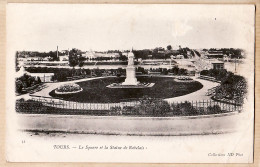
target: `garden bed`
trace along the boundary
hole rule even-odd
[[[73,94],[81,92],[83,90],[78,84],[74,84],[75,83],[71,84],[68,84],[62,85],[56,89],[55,90],[55,94],[62,95]]]
[[[56,90],[55,89],[55,94],[62,95],[73,94],[78,93],[82,91],[83,91],[82,87],[80,90],[68,92],[60,92]]]
[[[55,94],[54,90],[50,92],[50,96],[56,98],[60,98],[67,101],[81,102],[88,103],[116,103],[124,101],[128,99],[139,99],[145,96],[156,98],[171,98],[185,95],[196,91],[202,88],[204,86],[200,82],[196,81],[191,83],[187,82],[180,82],[174,81],[172,77],[165,77],[161,76],[159,77],[141,76],[137,76],[137,80],[141,83],[154,83],[154,87],[145,88],[141,88],[137,89],[133,88],[120,89],[120,88],[116,89],[112,89],[107,87],[113,83],[121,83],[125,81],[125,77],[111,77],[91,80],[77,83],[84,90],[76,94],[66,95],[61,95]]]

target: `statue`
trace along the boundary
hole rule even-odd
[[[126,68],[126,77],[125,82],[122,83],[122,85],[137,85],[140,83],[137,81],[136,74],[134,64],[134,55],[132,51],[128,54],[128,66]]]
[[[128,54],[128,64],[126,68],[126,78],[124,82],[120,83],[114,83],[107,86],[109,88],[149,88],[153,87],[155,83],[142,83],[138,82],[136,76],[136,72],[134,64],[134,55],[132,51]]]

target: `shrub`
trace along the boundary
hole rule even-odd
[[[138,114],[138,111],[136,107],[132,106],[124,106],[122,112],[122,114],[127,115],[133,115]]]
[[[208,106],[207,109],[207,114],[215,114],[222,113],[221,107],[219,105],[216,105],[212,106]]]
[[[178,72],[178,75],[187,75],[187,69],[180,68]]]
[[[144,97],[144,98],[140,100],[140,105],[137,106],[137,111],[138,109],[139,114],[145,115],[160,116],[165,116],[166,114],[166,113],[170,112],[170,105],[165,101],[161,99],[157,99],[146,97]]]
[[[71,75],[72,77],[71,72],[67,71],[59,71],[55,73],[54,76],[53,80],[62,81],[66,81],[67,79],[67,77],[71,77]]]
[[[39,77],[36,78],[27,74],[24,74],[24,75],[16,79],[16,92],[18,93],[22,93],[22,90],[27,88],[30,87],[34,86],[40,83],[41,83],[41,81]]]
[[[51,81],[55,81],[55,76],[51,76],[51,80],[50,78]]]
[[[195,108],[194,108],[190,102],[185,101],[184,103],[176,104],[172,104],[172,107],[173,115],[179,115],[183,116],[194,115],[199,115],[199,111]]]
[[[18,80],[16,82],[16,92],[18,93],[22,93],[23,85],[22,81]]]
[[[41,102],[30,100],[25,101],[24,99],[19,99],[21,100],[17,100],[16,103],[16,112],[26,112],[30,113],[31,112],[35,112],[35,111],[39,113],[46,111],[46,108],[48,108],[41,103],[43,102]]]
[[[122,110],[120,106],[114,106],[116,107],[111,107],[109,113],[109,115],[122,115]]]
[[[213,69],[209,69],[211,70],[205,70],[201,71],[200,75],[205,75],[215,77],[216,79],[221,81],[221,82],[220,86],[216,89],[215,98],[219,99],[223,99],[223,98],[231,100],[235,100],[238,103],[243,103],[245,96],[246,98],[247,90],[247,83],[246,79],[242,76],[236,75],[235,74],[231,72],[227,72],[227,70],[223,69],[219,70]]]
[[[142,67],[137,67],[136,71],[139,72],[141,72],[143,74],[147,73],[146,72],[144,68]]]
[[[81,90],[81,88],[78,84],[72,83],[74,84],[68,84],[62,85],[56,89],[58,92],[73,92]]]

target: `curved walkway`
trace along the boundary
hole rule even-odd
[[[194,77],[190,77],[194,80],[200,82],[203,86],[201,89],[195,92],[181,96],[170,98],[164,99],[170,102],[191,101],[200,100],[210,100],[210,96],[206,96],[206,92],[210,89],[219,85],[219,83],[209,81],[201,79]],[[105,77],[99,77],[95,78],[85,78],[83,79],[70,81],[53,83],[46,83],[46,85],[47,87],[38,92],[32,94],[33,96],[50,97],[51,97],[49,94],[51,91],[55,89],[61,85],[71,83],[87,81],[96,79],[107,78]],[[174,76],[169,76],[172,77]]]
[[[194,80],[200,82],[203,86],[204,87],[195,92],[181,96],[176,97],[172,98],[168,98],[164,100],[167,100],[169,102],[178,102],[191,101],[195,101],[210,100],[210,97],[212,96],[206,96],[208,89],[210,89],[219,85],[219,83],[209,81],[201,79],[194,77],[190,77]]]
[[[71,83],[80,82],[92,80],[97,79],[106,78],[104,77],[98,77],[94,78],[86,78],[78,80],[67,81],[63,82],[51,83],[46,83],[46,86],[48,86],[44,89],[43,89],[40,91],[33,94],[30,94],[34,96],[50,97],[52,97],[49,94],[51,91],[57,88],[62,85]]]
[[[53,83],[46,83],[46,88],[40,91],[30,95],[32,95],[32,96],[26,95],[30,97],[27,98],[39,97],[42,101],[41,97],[46,101],[45,105],[52,106],[58,108],[75,109],[79,109],[83,110],[87,109],[96,110],[107,110],[111,108],[111,107],[120,106],[122,107],[126,105],[129,106],[134,106],[139,102],[130,102],[110,103],[88,103],[72,102],[59,99],[52,98],[48,93],[55,89],[61,85],[71,83],[87,81],[97,79],[104,78],[106,77],[99,77],[95,78],[88,78],[77,80],[63,82]],[[210,96],[206,96],[206,92],[210,89],[220,84],[218,83],[217,83],[205,80],[199,79],[195,77],[190,77],[192,78],[196,81],[200,82],[203,86],[204,87],[195,92],[181,96],[172,98],[170,98],[164,99],[170,103],[174,102],[195,101],[210,100]],[[173,76],[166,76],[169,77],[175,77]]]

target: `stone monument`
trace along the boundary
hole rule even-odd
[[[122,88],[126,89],[131,88],[131,89],[136,88],[148,88],[153,87],[155,83],[142,83],[138,82],[136,76],[136,72],[134,64],[134,55],[132,51],[128,54],[128,64],[126,68],[126,78],[124,82],[120,83],[113,83],[107,86],[107,88]]]
[[[128,64],[126,68],[126,78],[124,82],[123,81],[122,85],[137,85],[139,84],[138,80],[137,82],[136,73],[134,65],[134,55],[132,51],[128,54]]]

